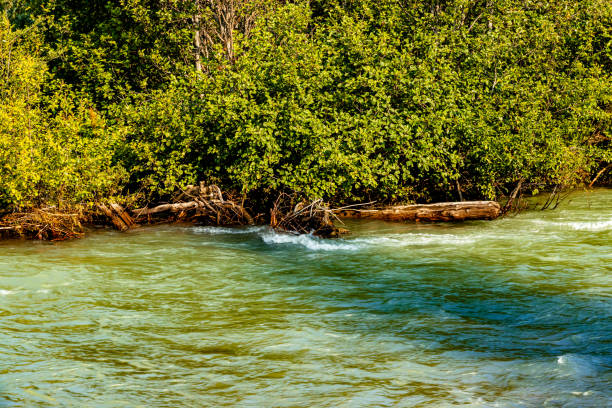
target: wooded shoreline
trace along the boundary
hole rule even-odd
[[[492,201],[474,201],[373,207],[371,203],[334,209],[319,200],[308,202],[287,194],[279,196],[267,215],[262,214],[252,215],[245,205],[225,198],[218,186],[188,186],[177,198],[176,202],[138,208],[126,208],[115,202],[98,204],[87,211],[64,213],[52,207],[37,209],[30,212],[9,214],[0,218],[0,238],[20,238],[46,240],[63,240],[81,237],[89,227],[111,227],[119,231],[127,231],[145,225],[185,222],[197,225],[230,226],[253,225],[268,225],[273,229],[295,233],[307,233],[326,238],[335,238],[350,232],[338,226],[343,218],[359,218],[401,222],[440,222],[474,220],[492,220],[503,214],[499,203]]]
[[[243,200],[239,202],[225,196],[218,186],[201,184],[197,186],[191,185],[187,186],[174,196],[173,202],[164,202],[139,208],[114,202],[104,202],[70,210],[62,210],[52,206],[33,209],[29,211],[0,214],[0,240],[19,239],[58,241],[83,237],[87,231],[102,228],[111,228],[123,232],[150,225],[171,224],[185,224],[230,227],[252,225],[269,226],[275,230],[298,234],[310,234],[324,238],[337,238],[351,232],[343,227],[343,219],[360,219],[415,223],[461,222],[475,220],[492,220],[530,207],[517,189],[501,203],[497,201],[473,201],[443,202],[423,204],[381,205],[374,202],[333,207],[321,200],[308,201],[296,195],[281,194],[269,208],[259,208],[260,212],[254,211],[253,206]],[[554,188],[534,207],[541,210],[554,209],[576,189],[565,190]]]
[[[333,1],[329,0],[230,0],[183,2],[23,1],[0,2],[0,218],[5,232],[43,225],[45,235],[53,214],[69,214],[70,223],[89,223],[108,218],[96,205],[116,203],[132,210],[150,203],[185,205],[188,215],[206,208],[186,197],[175,202],[177,190],[201,180],[217,185],[253,214],[255,223],[269,223],[276,196],[294,193],[311,203],[319,198],[331,206],[374,201],[379,204],[428,203],[473,200],[506,200],[518,185],[527,193],[612,183],[612,55],[609,51],[609,29],[612,25],[612,11],[602,0],[525,2],[517,0],[495,2],[380,0]],[[281,224],[298,225],[298,218],[275,218]],[[239,217],[231,206],[223,210]]]

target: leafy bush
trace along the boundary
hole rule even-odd
[[[49,80],[46,66],[37,53],[40,38],[30,30],[12,31],[6,18],[1,18],[0,23],[0,210],[12,210],[46,204],[67,205],[88,201],[113,192],[120,181],[121,172],[110,164],[117,136],[108,133],[103,119],[96,111],[77,101],[66,86]]]
[[[612,11],[595,0],[584,2],[533,3],[529,8],[514,0],[507,0],[488,7],[451,2],[433,12],[424,2],[354,1],[355,7],[301,2],[278,7],[264,18],[248,38],[241,38],[237,46],[240,57],[233,63],[224,63],[222,58],[210,58],[207,73],[171,83],[159,90],[139,97],[121,115],[129,136],[120,160],[131,170],[131,186],[145,185],[155,195],[165,195],[180,185],[204,179],[247,194],[296,191],[310,198],[319,197],[338,202],[371,200],[395,201],[457,198],[457,184],[469,198],[493,198],[505,193],[520,180],[541,185],[573,185],[588,177],[601,162],[609,161],[611,107],[609,27]]]
[[[495,198],[509,192],[520,180],[537,188],[559,184],[571,186],[588,179],[611,162],[610,127],[612,120],[612,8],[607,0],[549,1],[500,0],[496,2],[368,0],[336,1],[230,0],[208,3],[197,19],[198,2],[145,0],[125,2],[71,2],[63,0],[28,0],[0,3],[26,32],[11,32],[3,22],[2,65],[0,143],[0,198],[5,206],[33,205],[38,202],[83,201],[120,190],[125,193],[141,191],[156,199],[165,198],[179,186],[205,180],[241,194],[270,200],[282,191],[295,191],[309,198],[319,197],[338,203],[365,201],[453,200],[459,197],[458,189],[466,198]],[[196,23],[206,46],[194,47]],[[122,184],[122,167],[127,171],[127,182]],[[43,36],[30,35],[39,27]]]

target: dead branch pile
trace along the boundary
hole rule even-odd
[[[302,201],[298,201],[295,195],[290,195],[282,193],[277,199],[271,211],[271,219],[270,224],[272,228],[279,230],[302,234],[312,234],[317,236],[329,238],[338,237],[349,232],[346,230],[335,226],[332,219],[337,219],[332,210],[320,199],[310,202]]]
[[[182,221],[210,225],[250,225],[254,224],[253,218],[245,208],[231,200],[226,200],[218,186],[212,185],[207,187],[201,182],[199,186],[189,185],[176,196],[173,203],[162,204],[151,208],[146,207],[138,209],[132,211],[135,220],[140,221],[145,220],[150,223],[158,221]]]
[[[64,240],[76,238],[82,236],[84,232],[82,224],[83,219],[83,215],[80,211],[75,213],[66,213],[60,212],[51,206],[46,208],[36,209],[30,212],[12,213],[6,215],[0,218],[0,238],[23,238],[45,240]]]

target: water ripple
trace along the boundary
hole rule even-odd
[[[0,380],[0,407],[86,406],[105,407],[143,406],[400,407],[600,407],[612,406],[612,241],[610,237],[611,191],[601,190],[593,194],[577,196],[559,211],[528,212],[495,221],[454,224],[398,224],[369,221],[349,222],[353,235],[341,240],[325,240],[309,235],[278,234],[265,227],[228,228],[163,226],[126,233],[97,232],[82,240],[49,244],[0,242]]]

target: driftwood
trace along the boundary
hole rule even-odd
[[[189,185],[174,198],[174,203],[161,204],[151,208],[146,207],[134,210],[133,212],[135,219],[140,219],[146,217],[149,222],[153,221],[153,217],[161,218],[165,221],[172,219],[179,221],[187,221],[206,224],[225,225],[235,225],[254,224],[254,219],[244,207],[230,200],[225,200],[221,191],[218,186],[206,186],[202,183],[198,186]],[[184,199],[189,201],[180,202]]]
[[[193,220],[211,217],[216,220],[215,223],[220,225],[241,224],[254,224],[253,219],[247,211],[241,206],[229,201],[217,201],[219,200],[203,201],[199,200],[182,203],[164,204],[151,208],[143,208],[134,210],[135,217],[137,218],[168,213],[178,214],[178,219],[188,219]]]
[[[78,237],[83,234],[83,228],[81,222],[83,219],[83,215],[80,211],[76,213],[61,213],[51,206],[47,208],[35,209],[30,212],[18,213],[11,213],[0,217],[0,238],[26,238],[44,240],[64,240]]]
[[[601,176],[609,170],[612,169],[612,163],[610,164],[609,164],[597,173],[597,174],[594,178],[589,185],[589,188],[592,188],[595,183],[600,177]]]
[[[123,207],[115,203],[111,203],[108,207],[103,204],[99,204],[98,207],[111,221],[115,228],[121,231],[126,231],[132,228],[136,225],[131,217],[127,213]]]
[[[138,217],[157,214],[166,212],[170,212],[177,213],[182,211],[186,211],[200,207],[197,202],[193,201],[193,202],[180,203],[170,204],[164,204],[151,208],[143,208],[134,210],[135,217]]]
[[[521,195],[521,191],[523,184],[524,180],[520,179],[517,184],[517,185],[510,195],[507,202],[501,210],[502,214],[506,214],[516,207],[515,202],[518,196],[519,205],[520,205]]]
[[[450,221],[476,220],[485,219],[489,220],[497,218],[501,213],[500,205],[496,202],[492,201],[473,201],[469,202],[455,202],[431,204],[397,206],[380,209],[340,209],[333,212],[340,218],[352,218],[375,219],[393,221],[414,221],[418,222],[423,221],[427,222]]]
[[[563,185],[555,185],[555,186],[545,202],[540,209],[541,211],[548,210],[555,210],[559,205],[562,202],[572,193],[572,189],[565,189]]]
[[[329,238],[334,238],[342,235],[348,233],[348,230],[336,227],[332,219],[337,218],[332,210],[320,199],[311,202],[299,201],[295,204],[296,199],[295,195],[281,194],[275,202],[270,214],[270,225],[273,229],[301,234],[311,234],[322,237]]]

